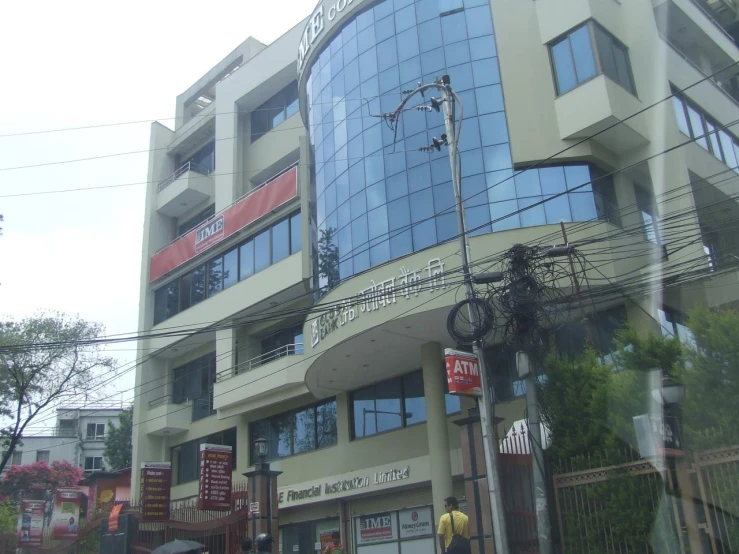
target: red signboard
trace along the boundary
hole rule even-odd
[[[206,250],[239,231],[297,196],[297,167],[294,167],[273,179],[260,188],[230,206],[157,253],[150,260],[150,283],[180,266]]]
[[[42,544],[42,540],[45,511],[45,502],[41,500],[21,500],[18,524],[18,536],[19,546],[24,547],[40,547]]]
[[[122,510],[123,504],[115,505],[111,511],[108,522],[108,532],[112,533],[119,531],[119,518],[121,510]]]
[[[471,396],[482,396],[482,392],[480,371],[477,356],[467,352],[450,349],[446,348],[445,353],[446,370],[449,393],[453,394]]]
[[[198,508],[204,510],[231,510],[232,473],[233,469],[232,454],[232,447],[224,445],[202,444],[200,448],[200,466],[199,489]]]
[[[144,462],[141,466],[140,497],[142,521],[169,521],[170,515],[171,462]]]
[[[51,523],[52,531],[52,538],[57,539],[73,539],[77,537],[80,512],[81,492],[76,489],[58,489],[55,493],[53,511],[53,515]]]

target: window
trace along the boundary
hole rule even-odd
[[[550,45],[550,54],[554,71],[557,94],[561,95],[600,74],[604,74],[630,92],[635,95],[635,89],[629,61],[628,48],[596,22],[590,21],[570,32]]]
[[[692,331],[686,324],[686,318],[682,313],[663,306],[663,308],[658,310],[658,314],[661,330],[663,336],[672,338],[676,337],[685,345],[691,347],[696,347],[696,342]]]
[[[187,233],[211,217],[215,214],[215,204],[213,204],[202,211],[179,225],[178,228],[178,237]]]
[[[325,402],[276,415],[250,424],[250,435],[252,444],[251,455],[251,464],[256,463],[257,457],[254,448],[254,441],[258,438],[266,438],[269,443],[269,460],[272,460],[337,445],[337,423],[336,400],[332,399]]]
[[[11,461],[11,465],[21,465],[22,461],[22,451],[15,450],[12,455]]]
[[[294,81],[287,86],[251,113],[251,140],[255,141],[265,133],[277,126],[298,111],[298,92],[297,81]]]
[[[292,254],[299,252],[301,248],[302,229],[300,212],[295,212],[223,254],[219,254],[193,269],[188,273],[156,290],[155,294],[154,321],[155,325],[200,302],[226,289]]]
[[[587,345],[592,346],[598,353],[603,355],[613,352],[616,334],[626,322],[626,310],[622,305],[593,314],[589,314],[586,318],[565,322],[555,333],[554,338],[557,350],[560,355],[573,358],[580,354]]]
[[[673,86],[672,92],[676,95],[672,98],[673,107],[679,131],[695,140],[697,144],[711,153],[730,168],[739,173],[739,139],[722,129],[722,125],[708,115],[699,107],[677,93]]]
[[[644,230],[647,240],[657,245],[663,245],[662,236],[660,228],[657,208],[653,197],[641,187],[635,185],[635,192],[638,209],[640,210],[644,226]]]
[[[86,438],[88,440],[103,440],[105,435],[105,423],[87,423]]]
[[[94,456],[90,457],[85,457],[84,466],[85,471],[98,471],[103,470],[103,458],[100,456]]]
[[[237,437],[236,428],[231,428],[220,432],[175,446],[171,450],[171,459],[172,465],[176,472],[174,478],[174,484],[180,484],[197,480],[199,471],[199,462],[200,458],[199,449],[201,444],[208,444],[227,445],[232,447],[232,466],[235,470],[237,466]]]
[[[261,342],[261,350],[262,356],[265,356],[264,362],[286,355],[299,354],[303,354],[303,325],[301,324],[289,328],[283,329],[264,338]]]
[[[175,403],[183,403],[188,400],[192,400],[192,420],[195,421],[215,414],[213,407],[213,385],[216,379],[216,354],[214,352],[173,369],[173,399]]]
[[[423,383],[423,371],[419,370],[400,377],[374,384],[351,393],[351,406],[353,425],[353,437],[357,439],[427,421],[427,413]],[[447,414],[458,413],[461,409],[461,402],[458,397],[447,393],[445,398]]]
[[[188,163],[191,163],[191,169],[200,173],[207,175],[211,173],[215,168],[215,141],[211,141],[194,154],[178,165],[180,167]]]
[[[38,450],[36,453],[36,462],[44,462],[48,463],[50,458],[49,459],[50,451],[48,450]]]

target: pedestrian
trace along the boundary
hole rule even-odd
[[[256,538],[254,542],[256,547],[257,553],[271,553],[274,540],[271,534],[266,533],[262,533]]]
[[[252,539],[248,537],[244,537],[241,541],[241,546],[242,554],[253,554],[253,543]]]
[[[438,529],[438,534],[441,554],[471,554],[469,537],[470,538],[468,517],[459,510],[459,504],[456,497],[451,496],[445,499],[445,507],[446,513],[440,517]]]
[[[341,542],[341,537],[339,531],[332,531],[332,544],[328,545],[325,549],[323,554],[347,554]]]

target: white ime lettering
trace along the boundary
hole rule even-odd
[[[311,37],[310,42],[313,43],[318,35],[323,29],[324,24],[323,17],[323,7],[320,7],[314,14],[311,19],[310,25],[311,33]]]

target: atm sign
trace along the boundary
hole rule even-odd
[[[480,368],[478,362],[477,356],[471,353],[446,348],[445,355],[446,370],[449,393],[452,394],[478,397],[482,395]]]

